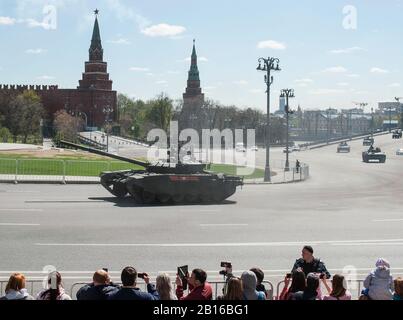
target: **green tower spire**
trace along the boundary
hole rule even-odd
[[[198,67],[197,62],[197,55],[196,51],[195,40],[193,40],[193,49],[191,59],[191,66],[190,68],[188,80],[191,81],[200,81],[200,79]]]

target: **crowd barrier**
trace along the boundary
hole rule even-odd
[[[264,280],[263,283],[266,288],[267,296],[268,300],[278,300],[284,287],[285,281],[279,281],[275,287],[272,282]],[[29,294],[36,298],[37,294],[42,291],[45,283],[44,280],[26,280],[26,289],[28,290]],[[347,286],[353,297],[353,299],[358,299],[364,286],[363,287],[364,280],[347,280]],[[226,281],[209,281],[209,282],[213,288],[213,299],[217,299],[217,297],[221,296]],[[76,282],[71,285],[68,290],[66,287],[66,293],[70,295],[74,301],[76,299],[76,295],[79,289],[90,282],[90,281],[86,282]],[[6,286],[8,281],[0,281],[0,296],[4,295]],[[141,290],[145,291],[147,290],[146,285],[143,281],[137,285]],[[326,290],[321,282],[321,291],[323,295],[327,294]],[[176,284],[172,283],[174,289],[176,288]],[[122,283],[115,282],[116,285],[120,285]]]

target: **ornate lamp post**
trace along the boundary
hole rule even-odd
[[[271,86],[273,83],[274,79],[271,75],[271,71],[281,71],[279,66],[280,60],[277,58],[268,57],[268,58],[258,58],[259,65],[257,68],[258,71],[266,72],[264,80],[267,87],[267,112],[266,135],[266,156],[265,177],[265,182],[271,182],[270,159],[270,94]]]
[[[295,113],[290,109],[289,104],[289,98],[293,98],[295,97],[294,93],[294,89],[282,89],[280,97],[284,98],[285,96],[286,100],[285,112],[286,114],[286,124],[287,128],[286,139],[286,156],[285,171],[289,171],[290,170],[289,161],[289,115]]]
[[[107,152],[109,152],[109,127],[111,120],[110,121],[110,116],[113,112],[113,109],[111,107],[107,106],[105,108],[104,106],[103,112],[105,115],[106,130],[107,144]]]

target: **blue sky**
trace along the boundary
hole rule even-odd
[[[93,9],[100,9],[99,19],[106,60],[109,64],[109,71],[117,91],[142,99],[151,98],[164,91],[174,99],[180,98],[185,88],[192,45],[192,39],[196,38],[203,91],[209,98],[240,107],[250,106],[265,110],[265,87],[262,74],[256,71],[258,57],[280,57],[282,71],[276,74],[273,86],[273,110],[277,109],[279,91],[283,88],[294,88],[296,96],[292,103],[306,109],[331,107],[340,108],[354,107],[353,102],[369,102],[373,107],[380,101],[390,101],[396,96],[403,96],[403,57],[402,24],[403,0],[358,0],[354,1],[330,0],[285,0],[281,1],[261,0],[236,1],[224,0],[160,0],[156,1],[98,0],[2,0],[0,4],[0,84],[57,84],[65,89],[77,87],[87,59],[94,18]],[[357,14],[356,28],[345,29],[346,19],[352,17],[351,7],[344,15],[343,8],[352,5]],[[45,10],[47,5],[54,6],[55,10]]]

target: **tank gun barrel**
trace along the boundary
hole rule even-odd
[[[113,154],[93,148],[80,145],[70,142],[62,140],[61,139],[60,144],[60,145],[69,147],[85,151],[102,156],[103,156],[130,163],[144,167],[149,167],[150,163],[134,159],[132,159]]]

